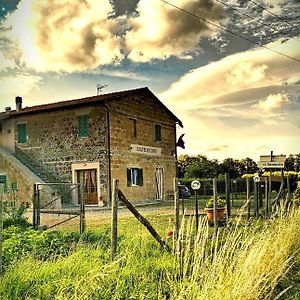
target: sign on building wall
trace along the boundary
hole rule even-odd
[[[143,155],[157,156],[161,155],[162,151],[162,148],[158,148],[154,147],[139,145],[135,144],[131,144],[131,151],[132,153],[145,154]]]

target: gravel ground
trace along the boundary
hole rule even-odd
[[[174,206],[173,202],[155,202],[157,203],[139,204],[135,206],[139,213],[145,217],[149,216],[153,217],[166,216],[170,216],[174,215]],[[109,224],[111,221],[111,208],[107,207],[103,208],[95,207],[91,207],[87,206],[85,216],[86,220],[87,228],[96,227],[98,225]],[[45,225],[49,227],[57,223],[66,220],[73,215],[60,214],[56,213],[54,214],[41,214],[41,224]],[[79,228],[79,217],[75,218],[55,227],[58,229],[62,229],[62,228],[75,230]],[[118,218],[121,219],[127,218],[134,217],[130,211],[124,206],[119,206],[118,213]],[[32,211],[29,211],[25,214],[29,221],[33,220],[32,219]],[[190,208],[185,212],[190,213],[194,213]],[[180,212],[182,212],[182,209],[180,205]]]

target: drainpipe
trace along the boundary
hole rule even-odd
[[[108,156],[108,189],[109,201],[109,205],[111,205],[112,201],[112,191],[111,166],[111,152],[110,127],[110,116],[109,109],[104,103],[104,107],[106,108],[106,116],[107,134],[107,138]]]

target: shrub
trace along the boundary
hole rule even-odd
[[[225,207],[226,205],[226,200],[219,197],[217,197],[217,207]],[[214,206],[214,198],[213,196],[209,198],[206,202],[206,208],[213,208]]]

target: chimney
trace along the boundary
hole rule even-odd
[[[15,98],[16,106],[16,111],[18,111],[22,110],[22,97],[18,96]]]

